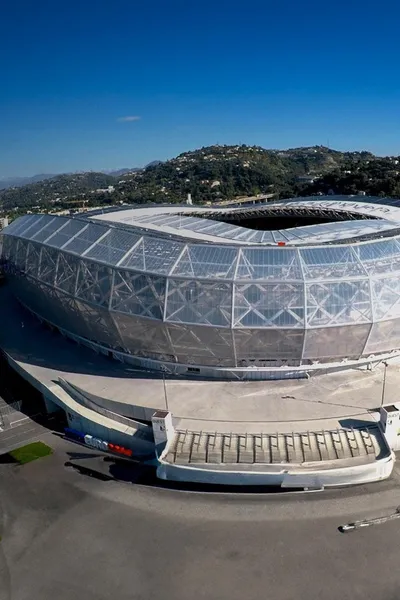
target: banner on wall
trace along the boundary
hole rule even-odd
[[[94,448],[104,452],[110,452],[118,454],[123,456],[130,457],[133,455],[132,450],[119,445],[107,442],[99,438],[93,436],[89,434],[85,434],[71,428],[65,428],[65,433],[67,437],[74,440],[84,444],[92,448]]]

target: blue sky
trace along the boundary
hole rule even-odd
[[[150,160],[170,158],[183,151],[215,143],[245,143],[278,148],[328,143],[337,149],[368,149],[379,154],[400,154],[400,81],[397,42],[400,5],[397,1],[341,0],[329,3],[311,0],[243,0],[152,0],[146,3],[133,0],[56,0],[15,0],[3,3],[0,13],[0,177],[145,165]]]

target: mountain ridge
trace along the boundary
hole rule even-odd
[[[105,172],[86,172],[60,175],[20,187],[0,191],[0,208],[4,211],[49,210],[108,204],[162,202],[184,202],[190,193],[195,203],[203,203],[273,192],[277,198],[333,192],[348,194],[363,192],[372,195],[400,196],[400,157],[379,157],[367,151],[341,151],[322,146],[313,146],[284,149],[266,149],[261,146],[235,145],[214,145],[184,152],[166,162],[154,161],[142,169],[136,168]]]

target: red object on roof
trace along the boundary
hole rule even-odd
[[[286,242],[280,241],[276,244],[279,246],[285,246],[286,244]]]

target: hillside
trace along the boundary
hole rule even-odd
[[[117,182],[115,177],[102,173],[88,172],[90,173],[59,175],[49,179],[19,187],[0,191],[0,204],[3,210],[9,210],[15,208],[23,209],[32,208],[38,206],[45,207],[49,207],[56,203],[62,204],[72,199],[85,199],[92,190],[108,188]]]
[[[368,152],[341,152],[321,146],[297,148],[285,150],[269,150],[254,146],[221,146],[217,145],[183,153],[164,163],[155,161],[144,169],[123,170],[111,174],[93,172],[63,175],[21,187],[0,191],[0,206],[4,212],[13,211],[19,213],[31,209],[75,208],[82,205],[93,206],[104,204],[158,202],[183,202],[190,192],[194,202],[198,203],[229,199],[242,196],[273,192],[278,198],[323,193],[332,190],[336,193],[356,193],[360,191],[375,195],[400,195],[399,160],[395,157],[379,158]]]

